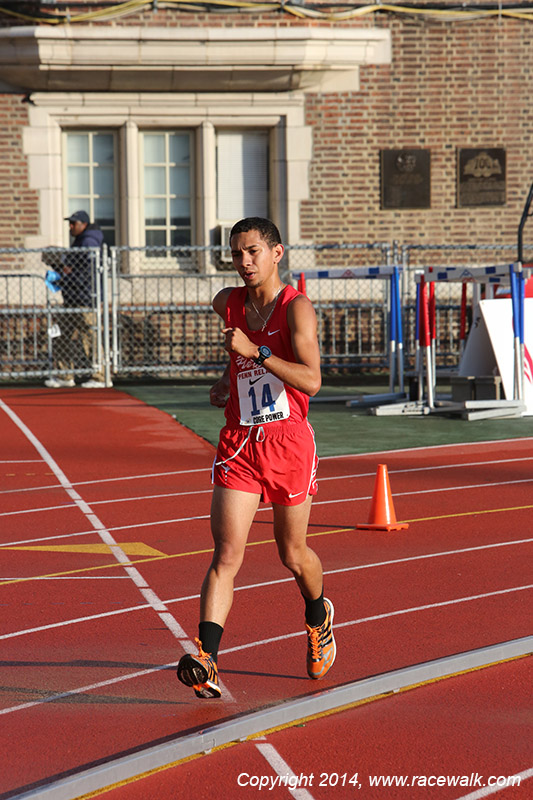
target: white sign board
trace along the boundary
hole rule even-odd
[[[512,299],[481,300],[474,312],[474,319],[459,366],[458,374],[462,376],[472,376],[477,377],[500,374],[506,399],[513,399],[514,385],[514,340],[512,320]],[[526,298],[524,313],[524,399],[527,415],[533,415],[533,298]]]

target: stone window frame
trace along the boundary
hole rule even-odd
[[[196,158],[196,245],[218,244],[216,209],[216,127],[259,127],[270,130],[271,209],[273,219],[278,225],[285,241],[294,244],[303,243],[300,234],[300,203],[309,198],[309,167],[312,155],[312,128],[305,124],[305,96],[303,92],[283,93],[188,94],[126,93],[70,93],[34,93],[29,108],[29,124],[24,130],[23,145],[28,161],[30,187],[38,191],[40,199],[39,233],[26,238],[25,247],[65,246],[63,170],[62,163],[62,134],[65,129],[114,129],[118,131],[119,152],[121,243],[133,247],[141,247],[140,144],[139,131],[149,128],[186,128],[195,130]]]

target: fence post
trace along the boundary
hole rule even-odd
[[[119,368],[118,359],[119,355],[118,334],[118,286],[117,271],[118,255],[117,248],[113,246],[109,248],[110,256],[111,297],[111,321],[112,341],[111,348],[112,368],[113,376],[117,373]]]
[[[109,259],[107,245],[103,244],[102,249],[101,258],[99,253],[100,262],[98,271],[102,294],[102,301],[100,305],[103,324],[103,361],[105,384],[108,387],[112,385],[111,374],[110,351],[110,325],[109,316],[110,312],[109,305],[108,277]]]

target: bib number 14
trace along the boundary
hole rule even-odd
[[[269,408],[270,412],[274,412],[275,408],[275,404],[273,400],[269,382],[262,385],[261,408],[264,409]],[[251,402],[251,412],[254,417],[261,413],[261,409],[257,406],[256,391],[256,387],[252,386],[248,392]]]
[[[259,425],[288,418],[290,413],[288,400],[283,382],[260,367],[259,369],[238,374],[238,387],[241,425]]]

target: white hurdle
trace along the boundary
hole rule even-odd
[[[521,416],[524,410],[524,270],[520,262],[494,265],[436,267],[428,266],[415,275],[417,286],[417,320],[420,351],[426,358],[419,357],[417,368],[420,387],[426,381],[426,400],[420,399],[418,403],[410,403],[374,409],[376,414],[423,414],[462,411],[468,419],[481,419],[487,417]],[[513,397],[504,400],[470,401],[460,403],[436,402],[435,339],[435,319],[430,310],[427,287],[442,282],[474,283],[474,305],[480,301],[482,284],[487,287],[486,294],[493,296],[492,286],[502,283],[502,279],[510,279],[513,316],[513,344],[514,388]],[[463,290],[462,303],[466,296]]]

